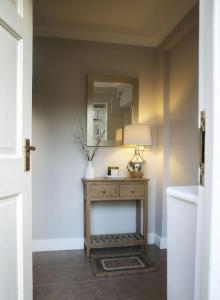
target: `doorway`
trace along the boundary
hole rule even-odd
[[[45,17],[39,14],[40,8],[35,11],[35,18],[39,17],[34,44],[34,67],[33,138],[41,153],[33,157],[34,229],[34,239],[35,251],[47,250],[70,251],[58,253],[65,261],[74,250],[76,254],[83,245],[83,210],[81,178],[85,167],[85,163],[78,149],[72,142],[72,135],[77,125],[79,115],[86,124],[86,78],[88,74],[94,73],[102,75],[123,75],[139,78],[140,98],[139,109],[140,121],[151,125],[154,142],[152,151],[145,153],[147,164],[146,174],[151,180],[149,195],[149,243],[155,244],[160,248],[166,248],[166,200],[165,189],[170,185],[189,185],[197,184],[198,158],[198,131],[197,127],[198,105],[198,61],[198,7],[192,9],[193,4],[188,11],[183,13],[184,19],[180,18],[181,22],[172,28],[157,46],[136,45],[127,43],[123,40],[90,40],[67,36],[61,37],[61,33],[54,33],[49,18],[47,27]],[[95,163],[99,177],[104,174],[108,162],[120,164],[120,168],[126,173],[126,164],[132,154],[132,150],[114,149],[99,149]],[[116,210],[112,209],[111,213],[114,219],[111,229],[124,231],[124,227],[134,225],[133,207],[123,205]],[[98,205],[94,211],[94,215],[98,218],[98,222],[93,224],[93,230],[99,233],[102,229],[109,230],[104,221],[109,217],[106,209]],[[35,260],[53,261],[55,253],[35,253]],[[150,246],[158,261],[162,260],[164,264],[165,256],[163,251]],[[166,280],[162,274],[160,278],[156,278],[163,288]],[[61,25],[57,10],[54,18],[57,23]],[[43,277],[39,267],[42,263],[36,266],[36,271]],[[48,33],[43,33],[43,27],[38,26],[43,23]],[[122,223],[120,210],[126,216]],[[53,277],[56,272],[51,271],[49,276]],[[50,268],[48,262],[43,270]],[[39,286],[40,294],[45,290]],[[86,266],[82,276],[86,275]],[[84,260],[79,254],[79,261]],[[71,31],[69,26],[66,35]],[[128,287],[125,280],[124,287]],[[161,297],[165,297],[163,291]]]

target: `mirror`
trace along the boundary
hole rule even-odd
[[[121,77],[103,76],[89,75],[88,80],[87,114],[87,146],[95,146],[98,136],[103,135],[102,141],[100,142],[99,146],[121,146],[123,143],[123,129],[125,125],[129,125],[138,122],[138,79],[126,78]]]

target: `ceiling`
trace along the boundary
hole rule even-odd
[[[36,35],[85,40],[144,46],[157,46],[193,7],[198,0],[34,0],[34,34]]]

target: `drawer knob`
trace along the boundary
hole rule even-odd
[[[132,187],[131,192],[132,193],[136,192],[135,191]]]
[[[102,192],[104,195],[106,192],[106,190],[103,189]]]

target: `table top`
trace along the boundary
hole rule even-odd
[[[145,182],[149,181],[149,179],[144,177],[142,178],[135,178],[127,177],[115,178],[97,177],[96,178],[90,179],[82,178],[82,181],[85,182],[101,182],[99,181],[106,182],[113,182],[111,181],[118,182],[122,181],[125,182],[135,182],[133,181],[141,182]]]

